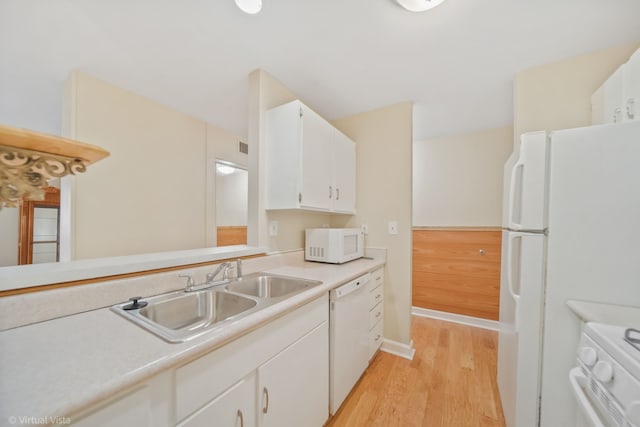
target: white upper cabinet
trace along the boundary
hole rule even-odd
[[[616,70],[604,84],[604,106],[603,110],[605,123],[619,123],[624,120],[623,111],[623,102],[624,98],[623,91],[623,65]]]
[[[640,120],[640,50],[637,50],[631,57],[628,62],[619,67],[594,93],[591,98],[592,108],[592,124],[618,123],[635,120]]]
[[[266,135],[266,208],[270,210],[294,209],[349,214],[355,213],[356,188],[356,174],[355,143],[341,133],[319,115],[297,100],[272,109],[267,112]]]
[[[626,120],[640,120],[640,49],[634,53],[630,59],[625,65],[623,77],[624,103],[624,107],[626,116]]]
[[[355,143],[339,131],[335,130],[333,134],[334,138],[334,163],[335,167],[334,178],[334,182],[335,194],[333,200],[333,209],[335,212],[355,214],[356,194],[356,148]]]

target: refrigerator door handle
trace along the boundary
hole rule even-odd
[[[516,203],[521,203],[521,195],[520,193],[516,199],[516,191],[522,191],[522,187],[521,183],[524,169],[524,163],[518,161],[513,167],[511,172],[511,176],[509,192],[509,207],[508,216],[509,227],[512,229],[520,229],[522,228],[521,224],[514,222],[515,211],[515,207]],[[519,210],[521,210],[521,206],[518,206]],[[516,185],[518,181],[520,185]]]
[[[507,264],[507,278],[508,288],[509,292],[513,298],[517,303],[521,295],[515,293],[513,285],[514,280],[513,271],[513,263],[514,259],[513,254],[515,246],[514,245],[516,239],[521,239],[521,235],[516,233],[511,233],[510,238],[508,255]]]
[[[506,274],[507,282],[507,286],[509,293],[513,299],[515,308],[514,319],[514,325],[516,330],[519,330],[519,322],[520,302],[519,304],[520,295],[515,293],[514,286],[514,273],[513,268],[515,243],[516,239],[522,239],[521,234],[517,233],[511,233],[509,237],[509,249],[507,253],[507,276]],[[519,256],[516,262],[520,262]]]

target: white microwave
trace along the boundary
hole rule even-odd
[[[339,264],[344,263],[364,256],[364,235],[359,228],[314,228],[305,230],[305,260],[312,261]]]

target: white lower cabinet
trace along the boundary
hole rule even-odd
[[[384,268],[380,268],[372,273],[372,279],[369,283],[369,360],[373,357],[382,344],[384,328]]]
[[[324,296],[234,341],[175,370],[176,388],[176,412],[180,427],[214,425],[218,427],[280,426],[321,427],[328,417],[328,295]]]
[[[259,425],[263,427],[304,426],[322,426],[327,419],[328,377],[328,323],[324,323],[258,368],[260,401],[259,416]]]
[[[210,427],[213,425],[219,426],[240,427],[254,427],[256,424],[255,385],[255,374],[252,374],[238,382],[231,387],[177,426],[182,427]]]

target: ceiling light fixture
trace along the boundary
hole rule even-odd
[[[396,0],[397,3],[406,9],[413,12],[419,12],[428,10],[434,8],[440,4],[445,0]]]
[[[236,170],[234,167],[227,165],[219,163],[217,165],[217,172],[221,175],[226,175],[233,174]]]
[[[235,0],[238,7],[244,12],[250,14],[256,14],[261,11],[262,5],[262,0]]]

